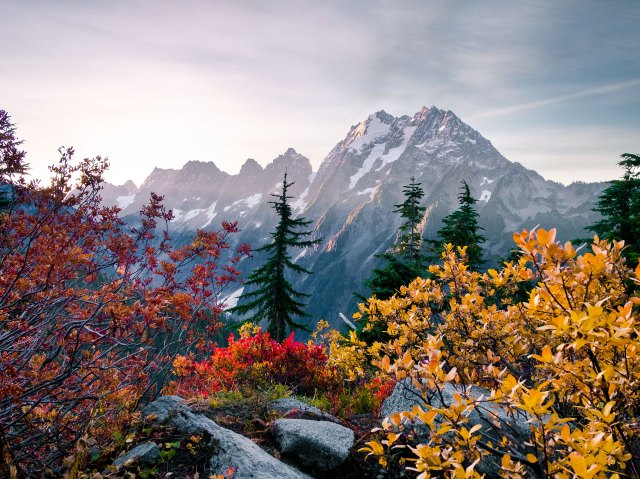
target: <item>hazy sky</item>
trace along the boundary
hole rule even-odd
[[[153,0],[1,0],[0,5],[0,108],[8,110],[25,144],[34,175],[43,176],[47,165],[57,160],[57,147],[74,145],[79,156],[107,155],[112,166],[107,179],[120,184],[130,177],[139,185],[155,166],[178,168],[188,160],[212,160],[223,170],[234,174],[249,156],[265,164],[291,146],[310,158],[315,168],[352,125],[381,108],[396,116],[415,113],[423,105],[449,109],[489,139],[508,159],[519,162],[548,178],[564,182],[606,180],[621,176],[616,163],[623,152],[640,153],[640,1],[565,0],[561,1],[373,0],[163,1]]]

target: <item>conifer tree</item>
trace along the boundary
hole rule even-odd
[[[400,287],[408,284],[417,277],[424,273],[425,259],[422,249],[423,238],[419,226],[422,221],[426,207],[421,206],[421,201],[424,196],[424,192],[420,184],[415,182],[415,178],[411,176],[409,184],[403,187],[403,192],[405,199],[401,204],[395,205],[394,213],[399,213],[404,221],[398,230],[400,236],[391,250],[376,257],[386,260],[386,265],[382,268],[377,268],[372,271],[372,277],[364,283],[378,299],[388,299],[396,293]],[[364,300],[367,298],[359,297]]]
[[[484,229],[478,225],[478,214],[474,207],[478,201],[472,197],[467,183],[463,179],[460,193],[458,194],[459,208],[443,219],[443,227],[437,232],[438,242],[441,246],[447,243],[450,243],[455,246],[467,246],[467,257],[470,268],[477,271],[483,263],[481,244],[487,239],[479,232]]]
[[[625,170],[621,179],[611,181],[609,185],[600,195],[593,210],[602,214],[603,219],[588,227],[601,238],[611,240],[624,240],[626,248],[622,252],[633,267],[640,257],[640,155],[626,153],[621,155],[622,160],[617,163]]]
[[[253,312],[252,316],[246,320],[258,323],[264,320],[268,321],[268,331],[274,340],[281,341],[285,339],[288,329],[308,329],[303,325],[294,321],[294,316],[309,317],[304,311],[304,304],[301,299],[310,296],[295,290],[288,279],[288,271],[297,273],[310,274],[308,270],[293,262],[288,249],[310,247],[319,243],[320,239],[310,240],[305,238],[312,234],[312,231],[300,230],[309,226],[313,222],[302,218],[294,218],[289,201],[292,197],[287,194],[288,190],[293,184],[287,181],[287,174],[285,171],[281,194],[271,194],[276,199],[270,202],[279,218],[275,231],[271,233],[272,242],[262,246],[257,251],[269,253],[265,263],[250,274],[245,284],[258,288],[242,295],[241,303],[228,311],[242,314]]]
[[[11,192],[14,187],[15,175],[20,175],[26,173],[28,166],[25,161],[25,152],[18,149],[22,142],[17,140],[15,136],[15,127],[11,122],[9,114],[5,111],[0,109],[0,211],[9,205],[11,198]]]
[[[399,228],[401,235],[397,243],[396,250],[402,256],[412,265],[418,267],[423,265],[424,259],[422,252],[422,245],[423,239],[419,226],[423,219],[426,208],[420,204],[424,196],[424,192],[420,184],[415,182],[415,178],[411,176],[409,185],[403,186],[403,193],[405,197],[405,201],[398,205],[393,205],[397,208],[393,211],[399,213],[405,221]]]

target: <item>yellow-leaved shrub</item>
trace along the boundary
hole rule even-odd
[[[640,275],[640,266],[632,271],[621,256],[623,242],[608,242],[595,237],[590,252],[578,256],[571,243],[560,244],[555,241],[555,230],[540,230],[513,234],[521,259],[504,264],[501,269],[480,273],[469,270],[465,263],[466,249],[446,246],[441,265],[430,266],[430,279],[418,278],[386,302],[373,298],[361,306],[361,314],[368,318],[368,328],[384,325],[390,341],[372,345],[367,353],[382,373],[410,383],[421,399],[413,409],[385,417],[378,437],[362,449],[386,465],[399,457],[406,468],[417,471],[419,477],[474,478],[486,473],[507,478],[593,478],[640,477],[640,345],[638,321],[639,296],[630,294]],[[514,422],[524,425],[527,438],[515,433]],[[482,418],[472,425],[470,417]]]

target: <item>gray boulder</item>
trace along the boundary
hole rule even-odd
[[[292,416],[297,419],[302,419],[323,420],[337,423],[341,422],[332,415],[325,412],[298,399],[288,397],[286,398],[282,398],[269,402],[268,406],[271,411],[281,413],[286,416]]]
[[[112,466],[120,467],[126,464],[132,464],[148,466],[156,464],[160,459],[160,450],[156,443],[152,442],[148,442],[139,445],[133,448],[125,454],[114,461]]]
[[[483,442],[491,441],[495,444],[499,442],[503,436],[509,438],[516,447],[522,446],[522,453],[531,452],[526,445],[530,437],[531,430],[529,422],[532,416],[517,411],[508,412],[502,404],[490,401],[490,391],[480,387],[472,386],[466,390],[472,399],[484,398],[470,413],[468,428],[478,424],[482,425],[480,432],[483,437]],[[397,383],[392,394],[383,403],[381,413],[384,418],[398,412],[411,411],[415,405],[423,407],[430,405],[436,408],[446,407],[455,402],[454,393],[462,395],[463,389],[460,385],[456,386],[447,382],[439,392],[431,391],[421,392],[408,378]],[[478,466],[478,471],[485,474],[490,478],[497,477],[500,469],[500,457],[494,457],[490,455],[482,460]],[[425,439],[429,436],[425,425],[416,424],[415,429],[419,440]]]
[[[350,450],[354,444],[354,434],[352,430],[338,424],[326,421],[319,421],[300,419],[277,419],[275,423],[275,438],[281,453],[289,457],[296,463],[308,467],[321,470],[331,470],[341,465],[347,459]]]
[[[499,439],[502,434],[511,438],[519,440],[528,440],[531,430],[528,422],[531,418],[530,416],[519,412],[507,412],[506,408],[501,404],[490,400],[490,391],[480,387],[473,386],[465,389],[472,399],[484,398],[477,407],[473,409],[469,415],[469,426],[479,424],[483,426],[481,432],[492,440]],[[425,397],[409,379],[397,383],[392,394],[384,401],[381,410],[382,417],[386,417],[396,412],[409,411],[416,405],[423,406],[430,405],[436,408],[446,407],[455,402],[454,396],[457,392],[462,396],[463,388],[447,382],[439,392],[427,391]]]
[[[275,478],[290,479],[311,479],[307,475],[290,466],[279,461],[261,449],[249,439],[232,431],[223,428],[210,419],[202,415],[193,413],[181,398],[174,396],[166,396],[158,399],[143,409],[143,413],[146,417],[152,416],[156,422],[174,427],[180,432],[186,434],[201,434],[214,452],[210,460],[211,474],[222,474],[231,467],[235,468],[235,479],[271,479]]]

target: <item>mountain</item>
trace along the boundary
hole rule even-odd
[[[422,185],[425,195],[424,237],[434,238],[443,217],[457,208],[457,196],[462,179],[466,181],[478,203],[479,220],[487,240],[484,246],[488,266],[509,252],[512,232],[523,228],[556,227],[560,239],[582,238],[589,234],[584,228],[599,218],[591,209],[606,183],[574,183],[568,186],[546,180],[537,173],[507,159],[496,150],[491,143],[450,111],[424,107],[414,115],[395,117],[381,110],[352,127],[345,138],[332,149],[314,174],[308,159],[291,148],[263,168],[254,159],[247,160],[237,175],[230,175],[218,169],[213,162],[190,161],[180,170],[156,168],[138,190],[115,186],[112,193],[103,191],[104,203],[120,204],[124,217],[138,211],[151,191],[165,195],[165,204],[175,212],[171,227],[177,239],[197,228],[216,228],[221,220],[238,221],[241,233],[234,241],[246,241],[256,248],[268,241],[277,218],[268,203],[271,194],[279,192],[284,170],[295,184],[290,190],[294,211],[314,221],[314,235],[323,239],[321,245],[294,254],[301,265],[313,271],[314,275],[293,279],[296,289],[310,293],[308,310],[314,322],[322,318],[336,324],[339,311],[349,316],[355,309],[354,292],[364,293],[362,283],[379,262],[375,256],[393,245],[401,218],[391,211],[403,200],[402,188],[412,176]],[[245,272],[251,271],[262,259],[257,257],[242,263]]]

